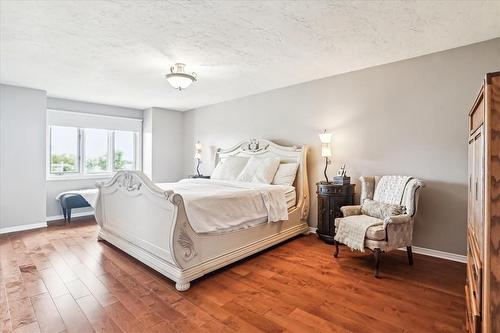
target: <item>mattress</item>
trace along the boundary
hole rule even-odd
[[[296,205],[296,192],[294,187],[293,186],[289,186],[291,187],[285,192],[285,198],[287,206],[288,210]]]
[[[216,233],[232,231],[251,227],[263,223],[270,223],[288,219],[288,209],[296,205],[296,195],[294,186],[259,184],[208,179],[185,179],[175,183],[160,183],[155,185],[165,190],[170,190],[182,195],[187,216],[193,230],[198,233]]]

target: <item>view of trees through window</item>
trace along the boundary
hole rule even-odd
[[[78,157],[79,153],[78,147],[79,135],[78,128],[70,127],[51,126],[51,135],[50,146],[51,154],[50,159],[51,163],[50,170],[51,173],[78,173],[79,171]]]
[[[80,168],[83,168],[83,174],[102,174],[109,173],[120,170],[134,170],[136,166],[135,149],[137,132],[128,131],[117,131],[101,129],[81,129],[73,127],[51,126],[50,131],[50,173],[59,175],[68,174],[80,174]],[[80,160],[82,160],[82,166],[80,166]]]
[[[87,173],[103,173],[110,172],[109,168],[110,164],[108,163],[109,147],[109,134],[107,130],[99,129],[84,129],[84,150],[85,162],[84,160],[85,168]]]
[[[114,170],[133,170],[135,166],[134,165],[134,150],[129,147],[134,147],[135,135],[133,132],[127,131],[114,131]]]

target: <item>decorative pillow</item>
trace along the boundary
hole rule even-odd
[[[405,212],[405,207],[400,205],[383,203],[369,199],[365,199],[362,204],[361,209],[362,214],[381,219],[385,219],[387,217],[404,214]]]
[[[256,183],[271,184],[271,183],[280,163],[280,158],[260,158],[252,156],[248,161],[248,162],[236,179],[238,181]]]
[[[219,161],[216,167],[213,171],[211,175],[211,179],[228,180],[235,180],[244,168],[247,163],[249,159],[248,158],[231,156]]]
[[[298,167],[298,163],[283,163],[281,164],[280,164],[272,182],[272,184],[277,185],[286,185],[290,186],[293,185],[296,175]]]

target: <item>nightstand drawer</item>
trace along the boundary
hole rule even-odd
[[[348,195],[353,195],[354,193],[354,187],[352,186],[332,185],[320,185],[317,190],[317,194],[322,195],[320,194],[331,195],[343,195],[341,196]]]

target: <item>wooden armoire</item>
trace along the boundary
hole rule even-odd
[[[468,206],[467,241],[467,275],[465,288],[466,308],[466,327],[469,333],[475,332],[496,333],[500,332],[500,72],[488,73],[469,114],[468,167]]]

